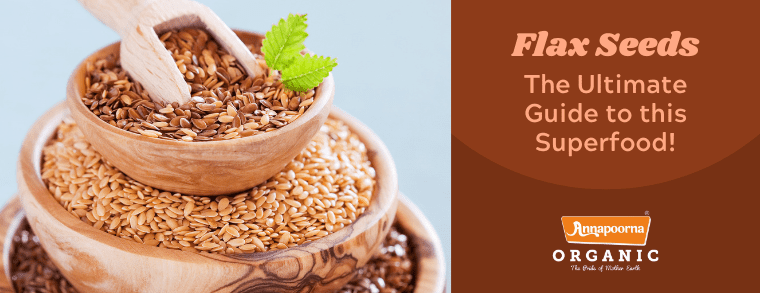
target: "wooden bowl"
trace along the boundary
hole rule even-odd
[[[444,256],[441,242],[434,228],[417,206],[410,201],[406,196],[400,193],[398,209],[396,213],[396,220],[400,226],[402,231],[409,237],[410,243],[416,257],[415,288],[415,293],[428,293],[430,292],[441,293],[445,292],[446,278],[446,272]]]
[[[353,277],[355,269],[364,265],[378,249],[393,223],[397,206],[398,187],[396,170],[390,154],[378,137],[356,119],[333,106],[330,117],[341,120],[365,143],[376,174],[377,185],[369,208],[354,223],[335,233],[307,244],[278,251],[228,255],[201,254],[148,246],[110,235],[89,225],[67,212],[48,191],[40,176],[42,150],[66,114],[66,108],[60,103],[37,121],[26,138],[19,158],[18,173],[19,195],[30,225],[40,240],[41,244],[66,278],[81,292],[327,292],[338,289]]]
[[[0,292],[15,292],[11,279],[11,274],[10,270],[11,264],[11,256],[13,252],[13,236],[17,234],[17,231],[21,225],[25,216],[19,200],[17,196],[14,196],[0,211],[0,246],[3,250],[3,259],[0,267],[3,271],[5,277],[0,277]]]
[[[303,149],[323,124],[330,112],[335,90],[334,78],[330,74],[317,89],[313,103],[303,115],[293,122],[275,131],[238,139],[202,142],[187,142],[179,140],[168,140],[151,138],[120,129],[105,122],[91,112],[82,102],[85,90],[86,63],[113,54],[119,54],[119,42],[100,49],[88,57],[75,69],[68,82],[67,89],[67,104],[74,119],[95,148],[114,165],[131,177],[143,183],[168,191],[207,196],[228,194],[242,191],[256,186],[277,173]],[[263,35],[241,31],[236,31],[243,43],[261,46]]]
[[[396,215],[396,220],[403,230],[410,238],[412,248],[416,257],[415,286],[415,293],[445,293],[445,263],[441,243],[431,224],[417,207],[404,195],[400,194],[398,207]],[[0,247],[3,247],[3,262],[0,266],[0,270],[4,270],[6,278],[0,278],[0,292],[14,292],[10,279],[10,259],[12,252],[12,237],[17,234],[17,230],[25,218],[25,214],[22,210],[18,198],[14,197],[0,212]]]

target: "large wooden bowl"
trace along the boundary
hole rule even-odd
[[[402,194],[399,197],[399,203],[396,215],[396,222],[400,225],[401,229],[408,237],[416,258],[415,287],[415,293],[441,293],[445,292],[446,279],[446,272],[444,256],[441,242],[434,228],[417,206],[412,203],[407,197]]]
[[[402,193],[399,197],[399,203],[396,215],[396,220],[403,230],[410,238],[411,244],[416,258],[415,287],[415,293],[445,293],[445,263],[441,243],[433,227],[418,208],[407,198]],[[14,196],[0,212],[0,247],[3,247],[3,262],[0,267],[5,272],[5,278],[0,276],[0,292],[15,292],[10,281],[10,262],[12,251],[12,238],[16,233],[25,217],[18,198]]]
[[[335,91],[333,75],[328,76],[317,89],[314,102],[304,114],[292,123],[275,131],[243,138],[230,140],[201,142],[187,142],[179,140],[168,140],[151,138],[114,127],[101,120],[84,105],[81,99],[85,92],[86,63],[113,54],[119,54],[119,42],[100,49],[88,57],[75,69],[68,82],[67,89],[67,104],[75,121],[94,147],[115,166],[131,177],[143,183],[169,191],[206,196],[228,194],[242,191],[256,186],[277,173],[304,148],[325,121],[330,111]],[[255,33],[240,31],[235,31],[245,44],[254,44],[260,47],[263,36]]]
[[[7,292],[15,292],[11,279],[11,274],[10,270],[11,264],[11,259],[10,257],[13,250],[13,244],[12,240],[24,218],[24,214],[17,196],[14,196],[0,211],[0,246],[3,250],[2,258],[2,263],[0,263],[0,267],[3,271],[0,277],[0,292],[4,293]]]
[[[42,150],[67,112],[61,103],[45,114],[31,129],[22,147],[18,167],[19,195],[30,225],[40,239],[41,244],[62,273],[80,292],[330,292],[341,287],[353,277],[355,269],[365,264],[382,243],[394,220],[396,210],[398,189],[396,169],[387,149],[375,134],[353,117],[333,107],[330,117],[344,121],[355,134],[365,143],[376,174],[377,185],[369,208],[354,223],[335,233],[307,244],[278,251],[229,255],[201,254],[148,246],[110,235],[83,222],[65,210],[48,191],[40,176]]]

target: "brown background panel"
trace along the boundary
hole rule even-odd
[[[755,3],[636,2],[614,1],[578,4],[574,2],[516,1],[453,1],[452,172],[454,246],[458,289],[468,292],[581,291],[757,291],[760,272],[760,237],[757,232],[760,201],[760,138],[755,137],[760,124],[757,112],[758,46],[757,30],[760,26]],[[674,103],[687,109],[687,123],[652,127],[636,122],[617,129],[634,138],[660,131],[677,131],[676,153],[582,153],[570,160],[564,154],[548,153],[537,157],[535,135],[540,131],[525,120],[523,113],[532,100],[546,104],[559,100],[591,104],[636,107],[647,102]],[[658,249],[660,260],[654,263],[644,260],[638,272],[572,272],[568,260],[558,263],[551,258],[553,250],[580,250],[597,249],[599,261],[607,248],[617,261],[619,249],[640,249],[635,246],[566,244],[560,220],[561,216],[639,216],[648,211],[652,218],[649,240],[643,250]],[[536,32],[547,29],[551,37],[588,37],[592,42],[587,47],[592,55],[601,33],[621,33],[623,38],[667,37],[672,30],[679,30],[687,37],[700,38],[697,57],[510,57],[517,32]],[[522,75],[544,73],[567,78],[575,88],[577,75],[596,73],[643,79],[667,77],[685,79],[689,87],[685,95],[592,95],[582,96],[542,95],[529,96]],[[547,132],[564,136],[607,136],[613,128],[600,123],[591,127],[547,128]],[[625,189],[584,189],[552,184],[519,173],[567,185],[614,185],[649,186]],[[463,140],[504,166],[521,161],[518,173],[496,164],[464,144]],[[481,137],[488,147],[471,144]],[[735,137],[721,142],[720,138]]]
[[[738,149],[760,133],[760,100],[757,93],[760,38],[756,38],[758,26],[757,8],[746,5],[663,1],[653,2],[608,1],[592,4],[573,1],[509,1],[489,3],[474,1],[455,1],[453,5],[453,92],[452,133],[471,148],[501,165],[531,177],[567,186],[597,188],[618,188],[643,186],[678,178],[713,164]],[[664,131],[676,133],[675,152],[622,152],[618,143],[616,152],[581,152],[569,157],[566,152],[537,152],[536,134],[547,131],[552,137],[609,137],[613,131],[621,131],[621,137],[653,139]],[[630,56],[593,56],[603,33],[621,33],[620,40],[630,37],[640,40],[649,37],[659,40],[670,36],[671,31],[682,31],[681,40],[691,37],[700,39],[697,55],[692,57]],[[581,94],[577,87],[579,77],[597,73],[613,78],[620,73],[622,79],[684,79],[688,86],[685,94]],[[525,51],[522,57],[510,56],[515,45],[517,33],[536,33],[543,30],[550,32],[548,38],[589,38],[587,56],[541,57],[529,56],[533,51]],[[568,108],[582,101],[585,109],[593,106],[601,116],[597,123],[529,123],[524,114],[527,105],[538,102],[545,108],[558,108],[563,101]],[[655,102],[663,109],[671,102],[674,108],[686,108],[686,123],[669,123],[647,124],[640,121],[638,109]],[[530,94],[526,74],[543,74],[556,81],[563,79],[570,81],[570,94]],[[606,105],[630,109],[635,117],[626,124],[606,122]]]
[[[760,188],[760,137],[726,159],[701,171],[673,181],[641,188],[618,190],[596,190],[564,187],[529,178],[497,165],[471,150],[452,136],[453,168],[453,225],[457,288],[466,292],[495,292],[504,290],[516,292],[549,290],[605,292],[616,291],[660,292],[665,290],[730,291],[757,289],[760,257],[756,251],[760,245],[757,229]],[[641,216],[648,210],[652,219],[648,241],[645,247],[633,246],[568,244],[565,240],[560,220],[562,216]],[[617,265],[640,264],[641,271],[625,272],[576,272],[570,270],[569,253],[570,248],[581,250],[583,262],[579,265],[600,265],[604,250],[610,249]],[[632,249],[632,259],[636,249],[659,251],[659,262],[626,263],[618,262],[618,249]],[[585,262],[585,252],[588,248],[598,250],[597,263]],[[565,250],[566,258],[563,262],[554,262],[552,252],[557,249]]]

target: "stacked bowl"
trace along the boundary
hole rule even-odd
[[[387,148],[376,135],[359,121],[332,105],[335,88],[332,74],[317,87],[313,105],[296,121],[272,132],[234,140],[205,142],[169,141],[146,137],[116,128],[98,118],[82,103],[87,63],[110,54],[118,55],[119,47],[118,43],[100,49],[80,64],[69,79],[66,104],[59,104],[49,111],[33,126],[24,143],[18,165],[18,176],[20,207],[14,199],[2,212],[3,227],[13,223],[3,234],[6,277],[10,270],[8,255],[13,252],[9,245],[19,222],[25,219],[38,238],[41,245],[66,279],[81,292],[334,292],[343,286],[377,253],[394,221],[410,235],[416,257],[415,292],[443,292],[445,280],[440,242],[430,224],[416,207],[399,193],[396,169]],[[343,122],[363,142],[375,173],[375,185],[370,204],[363,214],[342,229],[316,240],[274,251],[226,254],[197,253],[150,246],[108,234],[76,218],[56,200],[42,178],[43,150],[55,136],[58,126],[65,120],[74,120],[94,148],[123,172],[143,184],[168,191],[210,197],[233,194],[249,189],[279,171],[306,146],[328,118]],[[237,35],[246,44],[260,45],[263,35],[237,30]]]

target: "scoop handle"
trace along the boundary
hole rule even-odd
[[[118,33],[120,36],[125,37],[127,32],[133,27],[139,11],[146,5],[155,0],[78,0],[82,6],[100,21]]]

